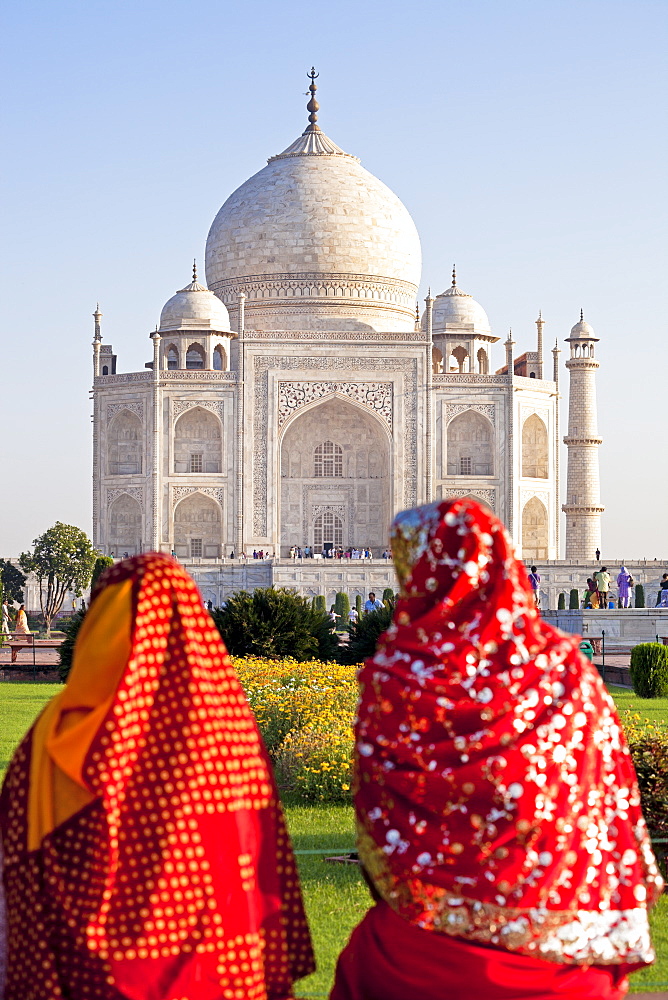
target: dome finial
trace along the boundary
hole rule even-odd
[[[583,310],[581,307],[580,314],[580,322],[582,322],[584,321]]]
[[[452,288],[456,287],[457,282],[456,277],[456,266],[457,265],[453,264],[452,273]]]
[[[197,282],[197,270],[196,259],[193,259],[193,282]]]
[[[317,120],[317,112],[320,106],[315,98],[317,87],[314,81],[320,76],[316,72],[313,66],[307,76],[311,80],[309,88],[310,94],[310,99],[307,105],[307,109],[309,112],[309,125],[305,132],[320,131],[319,126],[316,124]]]

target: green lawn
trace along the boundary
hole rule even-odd
[[[351,808],[346,806],[313,807],[287,806],[286,812],[300,871],[308,916],[316,949],[318,971],[299,985],[297,995],[306,998],[326,998],[331,985],[336,958],[346,941],[352,928],[359,922],[370,903],[369,895],[356,866],[328,863],[324,857],[354,848],[353,816]],[[0,774],[4,771],[14,748],[48,698],[61,689],[60,684],[26,683],[0,683]],[[632,992],[668,989],[668,896],[664,896],[652,915],[654,942],[659,958],[656,965],[632,976]],[[611,689],[620,710],[631,708],[642,716],[664,722],[668,721],[668,699],[643,700],[622,689]]]
[[[668,697],[651,699],[637,697],[633,691],[611,685],[608,689],[613,696],[619,712],[623,719],[624,713],[628,710],[641,716],[641,720],[647,719],[655,724],[668,725]]]

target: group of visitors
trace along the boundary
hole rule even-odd
[[[663,888],[640,809],[637,782],[623,732],[597,671],[579,653],[578,640],[547,625],[537,612],[531,586],[504,527],[486,508],[469,499],[433,503],[398,515],[392,529],[392,551],[401,589],[391,624],[359,675],[360,697],[355,727],[354,798],[359,856],[372,904],[339,958],[331,1000],[431,1000],[477,996],[489,1000],[621,1000],[628,990],[627,974],[654,961],[647,916]],[[58,997],[145,1000],[289,999],[294,982],[314,970],[313,956],[296,867],[267,753],[229,657],[186,571],[165,555],[145,554],[113,566],[100,578],[78,637],[68,684],[45,708],[15,753],[0,798],[7,928],[5,1000]]]
[[[606,566],[602,566],[599,570],[593,573],[587,580],[587,589],[584,595],[584,608],[604,610],[614,606],[614,602],[611,598],[611,586],[612,578]],[[633,598],[635,583],[633,576],[627,570],[623,564],[616,578],[619,604],[620,608],[628,608],[633,606]]]
[[[10,606],[6,598],[2,602],[1,619],[1,631],[3,636],[26,636],[30,635],[28,620],[24,604],[21,604],[15,612]]]

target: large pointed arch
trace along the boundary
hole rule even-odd
[[[177,556],[182,559],[205,558],[220,558],[222,554],[222,536],[223,514],[220,504],[214,498],[199,491],[195,491],[180,499],[174,510],[173,527],[174,549]]]

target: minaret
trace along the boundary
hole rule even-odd
[[[506,353],[506,360],[507,374],[514,377],[514,371],[513,348],[515,343],[512,337],[512,328],[509,331],[508,337],[504,344]]]
[[[94,349],[93,361],[94,369],[94,377],[98,377],[100,373],[100,350],[102,341],[101,330],[101,325],[100,321],[103,315],[99,309],[99,303],[97,303],[96,310],[93,315],[95,321],[94,334],[94,340],[92,345]]]
[[[539,316],[536,321],[537,331],[537,368],[538,366],[537,376],[539,379],[543,379],[543,330],[545,323],[542,317],[542,310],[539,310]]]
[[[594,359],[595,345],[598,340],[589,324],[584,322],[582,310],[580,320],[573,328],[566,342],[570,344],[570,359],[565,363],[570,374],[568,435],[563,439],[568,449],[567,482],[567,501],[562,508],[566,514],[565,559],[587,563],[595,558],[595,551],[601,547],[601,515],[604,509],[600,501],[600,483],[598,449],[603,438],[598,437],[595,374],[600,364]]]

